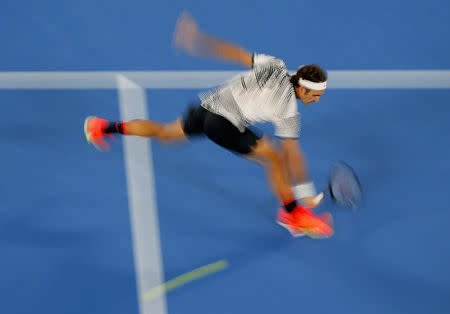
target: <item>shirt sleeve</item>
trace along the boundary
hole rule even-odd
[[[273,121],[275,128],[275,136],[282,138],[287,138],[296,139],[300,137],[300,131],[301,127],[300,120],[300,114],[297,113],[296,115],[286,118],[279,118],[274,121]]]
[[[280,59],[275,58],[275,57],[264,54],[261,54],[253,53],[253,68],[255,68],[263,66],[271,66],[269,65],[276,66],[284,66],[284,62]]]
[[[285,64],[283,60],[270,56],[262,54],[253,54],[253,67],[251,72],[256,80],[257,86],[261,89],[267,86],[266,83],[272,83],[272,85],[278,84],[277,79],[287,72]]]
[[[278,112],[278,113],[274,118],[273,123],[275,127],[275,136],[283,138],[299,138],[300,134],[301,126],[301,117],[298,111],[296,98],[292,97],[286,104],[283,108],[282,112]]]

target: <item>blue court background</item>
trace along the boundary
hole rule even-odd
[[[205,141],[195,141],[191,145],[170,147],[152,144],[165,276],[166,280],[221,258],[229,261],[230,268],[167,294],[169,313],[282,313],[286,312],[339,313],[450,313],[450,263],[448,188],[450,90],[329,90],[318,105],[302,107],[303,143],[312,176],[318,186],[324,186],[330,161],[343,158],[358,171],[366,193],[365,203],[357,213],[340,210],[327,201],[317,209],[333,211],[337,233],[329,240],[294,239],[274,222],[277,204],[270,194],[261,169]],[[205,31],[241,44],[248,49],[282,57],[291,70],[301,64],[316,62],[329,70],[354,69],[449,69],[450,5],[445,1],[309,2],[231,1],[221,2],[83,1],[4,1],[0,2],[1,28],[0,71],[135,70],[233,70],[241,68],[210,60],[190,57],[171,49],[171,37],[177,16],[187,8]],[[119,118],[117,91],[1,90],[0,94],[1,112],[1,181],[0,276],[0,313],[138,313],[122,147],[119,139],[110,153],[98,153],[85,143],[81,128],[85,115],[98,115],[113,119]],[[168,122],[182,113],[188,101],[196,98],[197,90],[147,90],[149,116]]]

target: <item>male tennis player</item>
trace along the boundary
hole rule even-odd
[[[308,235],[312,237],[327,237],[332,235],[331,216],[327,213],[320,215],[313,214],[311,209],[320,204],[323,194],[316,195],[314,184],[308,180],[304,155],[299,147],[300,122],[296,98],[306,105],[318,101],[325,91],[327,76],[318,65],[308,65],[300,67],[295,75],[291,76],[282,60],[263,54],[253,54],[237,45],[214,38],[200,31],[192,17],[185,12],[178,20],[174,36],[174,45],[194,55],[204,55],[242,64],[252,69],[211,92],[200,94],[201,105],[189,108],[184,116],[170,123],[161,123],[150,120],[138,120],[113,122],[95,117],[87,117],[84,126],[87,140],[101,150],[110,148],[103,136],[113,133],[138,136],[151,137],[165,141],[177,141],[204,135],[217,144],[252,161],[262,164],[266,171],[269,184],[282,205],[278,213],[277,222],[286,228],[295,236]],[[273,145],[267,136],[259,137],[248,127],[259,122],[272,122],[275,127],[275,135],[279,138],[280,145]]]

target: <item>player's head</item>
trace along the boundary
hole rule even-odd
[[[301,100],[303,104],[307,105],[313,102],[318,102],[320,98],[324,93],[327,85],[327,75],[323,69],[319,66],[315,64],[301,66],[297,71],[296,74],[291,77],[291,81],[295,88],[296,97]]]

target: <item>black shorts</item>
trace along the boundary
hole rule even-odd
[[[185,114],[183,120],[183,129],[187,137],[202,135],[205,135],[215,143],[233,152],[244,154],[250,153],[255,145],[257,140],[262,138],[247,128],[242,132],[228,120],[221,116],[211,112],[201,106],[190,107]]]

